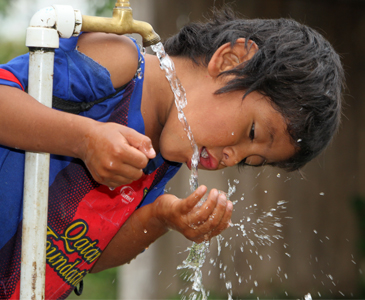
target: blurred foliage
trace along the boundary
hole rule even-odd
[[[116,1],[117,0],[89,0],[89,3],[91,10],[95,11],[95,15],[100,16],[110,16],[111,18],[113,8],[114,8]]]
[[[0,45],[0,64],[6,63],[7,62],[13,58],[20,55],[25,53],[28,52],[28,48],[25,45],[25,41],[21,41],[17,42],[13,41],[10,41],[6,42],[1,42]]]
[[[28,48],[25,45],[25,40],[17,41],[7,41],[0,37],[0,64],[6,63],[13,58],[25,53],[28,52]],[[115,5],[116,0],[88,0],[91,12],[96,15],[103,16],[112,16],[112,11]],[[11,6],[15,4],[18,0],[0,0],[0,16],[5,16]]]
[[[5,15],[7,12],[10,6],[14,4],[17,1],[15,0],[1,0],[0,3],[0,15]]]
[[[117,286],[118,282],[117,275],[117,268],[112,268],[99,273],[93,274],[88,274],[84,279],[84,286],[82,294],[83,295],[77,296],[73,291],[67,299],[68,300],[75,300],[98,299],[104,299],[102,300],[111,299],[117,299]]]

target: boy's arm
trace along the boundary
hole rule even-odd
[[[0,144],[28,151],[43,152],[69,156],[82,159],[85,163],[94,179],[100,183],[113,187],[132,182],[142,176],[142,170],[146,165],[149,158],[153,158],[155,154],[149,138],[121,125],[113,123],[102,123],[83,117],[62,112],[46,107],[24,92],[12,87],[0,85]],[[131,67],[129,60],[125,63],[116,50],[124,50],[126,57],[135,57],[136,48],[124,39],[116,40],[114,36],[110,35],[110,40],[102,35],[102,42],[98,44],[98,35],[85,34],[84,38],[80,42],[80,48],[87,52],[94,60],[99,61],[107,67],[111,68],[111,60],[115,58],[114,65],[118,66]],[[119,76],[115,68],[111,73],[113,85],[119,86],[131,79],[135,72],[135,67]],[[90,46],[94,50],[87,50]],[[103,47],[108,50],[99,50]]]
[[[172,195],[166,194],[157,198],[155,202],[140,208],[134,212],[121,228],[109,244],[93,267],[92,273],[99,272],[109,268],[118,266],[129,262],[139,254],[157,239],[171,229],[178,231],[183,234],[186,238],[198,243],[208,240],[219,234],[229,226],[233,206],[224,194],[219,194],[216,189],[211,190],[207,199],[201,206],[196,205],[204,195],[207,189],[205,186],[200,186],[195,192],[185,199],[179,199]]]
[[[116,186],[128,183],[139,178],[142,174],[142,170],[147,164],[149,158],[154,157],[154,152],[149,138],[127,127],[113,123],[102,123],[81,116],[65,113],[46,107],[27,94],[15,88],[6,86],[0,86],[0,144],[14,148],[35,152],[44,152],[69,156],[82,159],[85,163],[95,180],[102,184],[110,186]]]

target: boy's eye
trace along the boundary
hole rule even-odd
[[[251,140],[251,141],[254,140],[255,136],[255,125],[253,122],[250,132],[249,137]]]

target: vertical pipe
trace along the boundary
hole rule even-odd
[[[23,215],[20,294],[20,300],[36,300],[45,298],[46,247],[47,232],[48,199],[50,154],[44,153],[33,153],[27,152],[25,158],[23,202]],[[39,10],[33,17],[27,30],[26,43],[30,50],[29,63],[28,93],[42,104],[51,107],[52,103],[54,58],[54,49],[59,48],[59,37],[68,38],[79,35],[82,24],[82,17],[80,12],[67,5],[56,5]]]
[[[24,199],[22,238],[21,269],[20,299],[27,300],[36,300],[45,298],[45,277],[46,255],[47,218],[48,206],[49,170],[50,155],[47,153],[35,153],[27,152],[26,157],[23,199]],[[34,48],[30,49],[29,68],[29,82],[28,86],[29,94],[43,104],[52,107],[53,70],[54,62],[54,50],[49,48]]]

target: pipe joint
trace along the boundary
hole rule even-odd
[[[71,6],[65,5],[55,5],[41,9],[35,13],[30,22],[30,26],[27,29],[26,42],[26,46],[30,47],[59,48],[59,37],[65,38],[69,38],[72,36],[76,36],[80,33],[82,24],[82,17],[79,10],[74,10]]]

